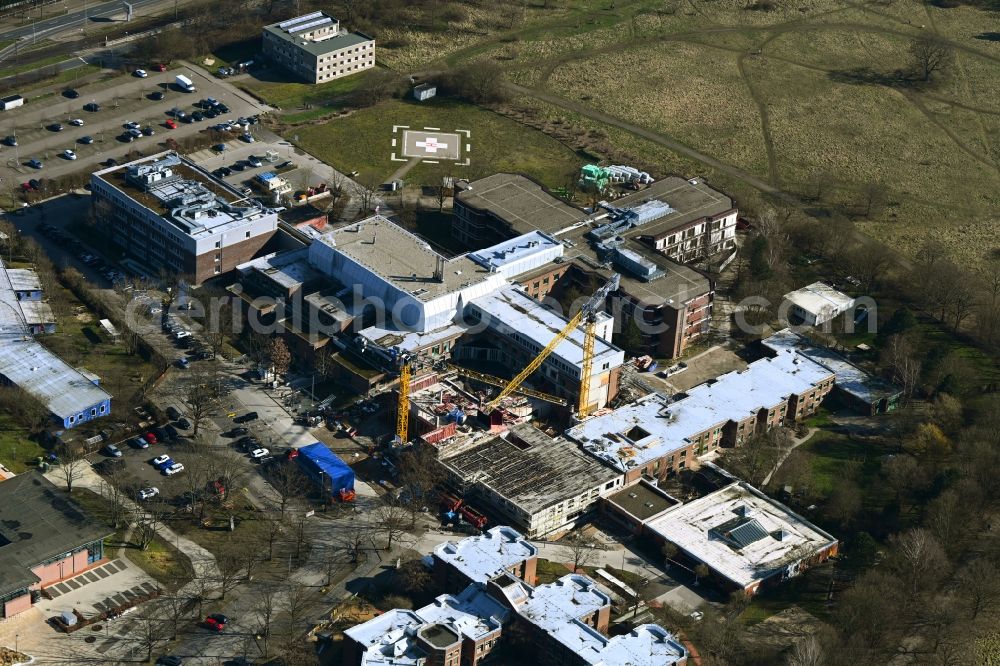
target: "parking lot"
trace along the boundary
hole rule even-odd
[[[229,111],[217,120],[250,116],[268,111],[267,107],[225,82],[206,75],[196,68],[182,67],[163,72],[149,71],[146,78],[123,75],[110,86],[105,81],[76,89],[78,97],[70,98],[66,93],[29,103],[22,107],[0,114],[0,139],[16,137],[17,147],[0,141],[0,177],[19,184],[29,178],[56,178],[76,171],[88,173],[110,158],[120,162],[127,152],[135,150],[149,154],[164,150],[166,137],[180,138],[193,135],[214,123],[210,119],[190,123],[178,122],[176,129],[168,129],[169,111],[177,106],[189,114],[197,110],[193,104],[203,98],[213,97],[228,107]],[[117,138],[125,131],[124,124],[135,122],[140,129],[149,127],[155,134],[141,137],[130,143]],[[197,93],[181,92],[174,83],[177,74],[187,75],[196,83]],[[60,156],[66,148],[75,151],[76,159],[70,160]],[[37,169],[26,165],[32,159],[41,161],[42,167]],[[100,111],[87,111],[84,107],[97,103]],[[92,144],[80,143],[85,136],[93,138]],[[72,120],[83,120],[83,126],[71,125]],[[163,100],[152,99],[155,93],[163,93]],[[62,131],[54,131],[52,126],[57,124],[63,127]]]

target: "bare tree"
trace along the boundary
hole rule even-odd
[[[108,502],[110,523],[117,529],[129,521],[132,516],[133,499],[136,495],[132,477],[121,468],[115,468],[102,480],[100,493]]]
[[[191,596],[179,591],[159,597],[156,603],[158,614],[165,619],[170,630],[170,640],[176,640],[182,621],[190,617],[192,608],[196,600]]]
[[[870,218],[874,216],[878,216],[888,201],[888,190],[883,184],[876,182],[872,182],[864,185],[861,190],[861,209],[865,218]]]
[[[410,513],[410,528],[414,525],[421,509],[432,501],[430,496],[435,488],[444,480],[444,472],[433,451],[428,447],[421,447],[417,446],[399,456],[399,463],[400,505],[406,507]]]
[[[911,56],[913,69],[920,80],[926,82],[930,81],[933,75],[948,68],[954,60],[954,48],[951,43],[933,33],[928,33],[914,39],[910,44],[909,51]]]
[[[206,424],[210,416],[219,405],[224,392],[221,375],[219,369],[203,369],[207,367],[202,365],[202,369],[197,370],[189,376],[189,387],[186,398],[186,402],[193,427],[193,436],[198,437],[201,427]]]
[[[162,518],[165,512],[161,501],[154,501],[143,507],[136,507],[132,537],[139,549],[146,550],[156,537],[158,529],[162,523]]]
[[[167,642],[167,634],[163,621],[157,618],[147,617],[140,617],[137,622],[133,623],[132,629],[129,633],[129,638],[135,642],[137,647],[145,652],[145,658],[147,662],[151,661],[153,653]]]
[[[352,196],[357,197],[359,201],[360,215],[366,215],[372,211],[373,204],[377,196],[379,183],[373,174],[365,174],[353,182],[351,189]]]
[[[820,642],[815,635],[811,635],[802,638],[794,643],[787,659],[788,666],[824,666],[826,659]]]
[[[950,569],[949,560],[940,544],[927,529],[915,528],[894,536],[891,540],[894,547],[894,568],[898,570],[902,579],[909,582],[911,594],[919,589],[934,584],[939,577],[944,577]]]
[[[72,494],[75,482],[83,475],[89,463],[81,454],[78,448],[64,445],[60,447],[58,457],[59,463],[56,468],[55,473],[58,478],[62,481],[66,488],[67,493]]]
[[[296,643],[298,639],[305,631],[304,622],[308,617],[309,609],[316,600],[316,594],[309,588],[303,585],[295,583],[290,583],[286,586],[283,606],[285,623],[284,624],[284,632],[286,640],[286,649],[292,648]]]
[[[275,584],[265,583],[258,586],[253,607],[258,626],[254,636],[261,642],[260,648],[266,660],[269,655],[269,639],[272,628],[272,624],[278,611],[279,589]]]
[[[269,486],[272,491],[271,498],[277,503],[279,510],[279,519],[284,521],[288,503],[295,498],[302,498],[304,489],[308,488],[307,481],[296,463],[290,461],[284,461],[280,464],[272,466],[268,478]]]
[[[864,292],[869,292],[881,283],[894,262],[892,253],[884,244],[875,242],[862,242],[847,253],[846,262],[847,270],[858,279],[860,289]]]
[[[220,598],[225,599],[226,593],[238,586],[241,581],[244,570],[242,558],[238,552],[232,552],[233,549],[227,549],[227,552],[222,553],[217,559],[218,571],[218,581],[221,592]]]
[[[564,543],[570,550],[572,556],[573,572],[575,573],[588,566],[595,559],[596,551],[595,553],[596,544],[590,539],[579,533],[575,533]]]
[[[1000,611],[1000,572],[994,564],[988,560],[980,557],[970,561],[959,570],[956,575],[957,590],[965,605],[971,619],[975,620],[981,616],[993,617]]]
[[[405,510],[401,507],[386,503],[379,506],[374,513],[374,517],[381,530],[385,536],[387,541],[385,549],[391,551],[394,541],[405,535],[410,522]]]

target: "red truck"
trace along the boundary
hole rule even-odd
[[[440,504],[442,511],[449,512],[455,512],[462,506],[463,500],[447,493],[442,493],[441,496]]]
[[[464,520],[478,529],[482,529],[487,523],[487,518],[467,504],[466,506],[461,507],[460,512]]]

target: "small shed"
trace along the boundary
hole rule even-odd
[[[424,101],[436,96],[436,86],[429,83],[423,83],[414,87],[412,93],[414,98],[419,101]]]

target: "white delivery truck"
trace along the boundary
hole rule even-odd
[[[186,92],[196,92],[196,89],[191,79],[184,75],[177,75],[175,80],[178,87]]]
[[[24,105],[24,97],[17,95],[1,98],[0,101],[0,109],[4,110],[4,111],[13,109]]]

